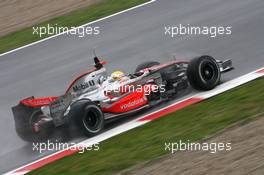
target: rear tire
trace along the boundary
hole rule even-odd
[[[34,132],[33,127],[34,122],[38,121],[39,120],[44,117],[41,111],[39,110],[34,110],[31,115],[25,116],[19,116],[15,118],[15,122],[16,130],[17,133],[20,138],[27,142],[39,142],[46,141],[52,134],[54,130],[52,129],[54,128],[41,128],[43,129],[39,132]],[[19,117],[21,118],[18,118]]]
[[[146,61],[148,62],[144,62],[137,66],[136,71],[135,69],[135,73],[136,73],[144,69],[157,65],[161,64],[160,63],[155,61]]]
[[[103,130],[104,126],[104,117],[103,113],[99,107],[95,104],[92,102],[88,103],[87,103],[83,106],[82,111],[77,117],[77,123],[80,128],[85,135],[90,137],[93,136],[97,135]]]
[[[190,83],[192,87],[198,90],[210,90],[212,89],[219,84],[220,80],[221,72],[220,74],[220,69],[217,63],[214,58],[210,56],[205,55],[193,59],[190,62],[187,69],[187,76]]]

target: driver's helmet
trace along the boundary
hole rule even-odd
[[[114,71],[111,75],[111,80],[114,81],[119,81],[123,78],[121,77],[124,77],[125,74],[121,71]]]

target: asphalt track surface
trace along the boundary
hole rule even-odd
[[[92,49],[96,48],[98,55],[110,63],[107,66],[109,72],[119,69],[129,72],[133,72],[138,63],[149,60],[166,61],[171,60],[173,56],[184,58],[190,58],[197,55],[204,54],[214,55],[217,58],[232,58],[236,69],[222,77],[224,82],[252,71],[260,67],[264,66],[264,51],[263,44],[264,36],[262,32],[264,27],[264,1],[260,0],[232,0],[228,1],[214,0],[209,1],[197,0],[191,0],[187,1],[179,0],[161,0],[156,2],[93,24],[92,26],[99,26],[101,29],[101,34],[97,36],[92,36],[81,38],[74,36],[62,35],[23,49],[0,57],[0,141],[1,146],[0,155],[0,174],[50,153],[39,154],[32,151],[32,146],[24,142],[18,138],[15,132],[13,119],[10,107],[17,104],[18,100],[33,95],[37,97],[58,95],[63,94],[71,80],[80,73],[86,71],[88,67],[92,64]],[[208,36],[190,36],[170,38],[164,35],[164,26],[169,25],[178,25],[180,24],[188,24],[202,26],[207,26],[228,25],[232,26],[232,34],[230,35],[211,38]],[[126,122],[128,120],[122,120],[114,123],[110,128],[118,124]],[[85,138],[80,136],[73,140],[78,141]],[[193,91],[186,96],[196,93]]]

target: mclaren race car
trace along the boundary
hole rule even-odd
[[[12,107],[15,123],[16,132],[23,140],[31,142],[47,139],[54,129],[67,124],[76,124],[85,135],[90,136],[94,136],[101,132],[104,127],[105,121],[111,119],[129,114],[151,107],[175,97],[179,91],[187,88],[190,86],[195,89],[203,91],[210,90],[217,86],[220,82],[221,73],[231,70],[233,68],[231,60],[222,61],[217,60],[210,56],[205,55],[194,58],[190,61],[186,60],[175,60],[164,63],[149,61],[138,65],[134,73],[127,74],[117,71],[108,76],[104,65],[107,62],[101,62],[96,56],[94,59],[94,68],[77,77],[69,86],[64,95],[52,97],[38,98],[31,97],[21,100],[17,106]]]

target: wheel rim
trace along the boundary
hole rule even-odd
[[[208,62],[207,62],[203,64],[201,72],[202,73],[202,77],[207,81],[212,80],[215,76],[215,70],[214,72],[215,67],[212,63]]]
[[[100,129],[100,126],[101,120],[99,116],[101,115],[99,111],[95,108],[92,108],[90,109],[86,112],[84,117],[83,119],[83,123],[85,127],[88,131],[95,132]]]
[[[37,132],[35,132],[34,126],[35,124],[36,123],[42,119],[43,117],[41,114],[41,112],[37,111],[35,112],[31,115],[29,123],[30,127],[33,132],[38,133],[38,134],[41,133],[41,130]]]
[[[43,118],[45,118],[45,116],[39,111],[35,111],[37,112],[34,112],[30,118],[29,125],[30,123],[29,127],[30,125],[31,132],[33,132],[37,139],[37,141],[40,141],[45,140],[51,135],[52,131],[52,129],[50,128],[45,128],[41,127],[39,130],[39,131],[36,132],[34,127],[35,123],[39,121]]]

